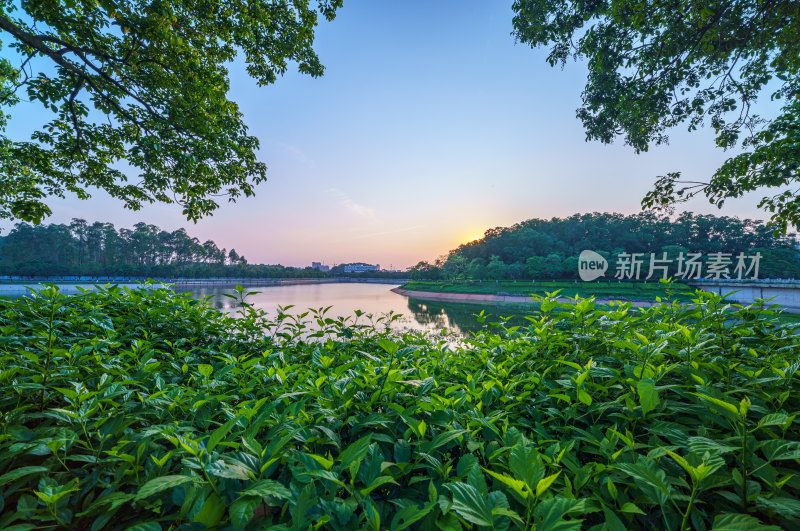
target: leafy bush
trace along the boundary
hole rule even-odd
[[[700,292],[692,305],[666,304],[644,310],[620,304],[604,310],[585,300],[570,309],[546,297],[526,328],[495,324],[471,338],[450,342],[413,334],[392,335],[384,325],[393,318],[329,319],[323,309],[292,318],[283,311],[272,321],[244,302],[240,318],[231,318],[199,301],[161,289],[129,290],[112,287],[67,298],[51,287],[24,299],[0,301],[0,528],[140,529],[386,529],[535,528],[539,531],[575,529],[797,529],[800,524],[799,336],[769,309],[733,307],[710,294]]]

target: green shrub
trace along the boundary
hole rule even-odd
[[[535,528],[539,531],[575,529],[797,529],[800,523],[799,335],[768,309],[732,307],[713,295],[700,293],[692,304],[635,309],[623,304],[600,310],[590,299],[569,308],[545,297],[525,328],[494,324],[469,339],[448,341],[414,334],[392,335],[385,325],[394,317],[330,319],[322,309],[293,318],[281,311],[273,321],[245,303],[239,318],[231,318],[199,301],[161,289],[110,289],[67,297],[50,287],[27,298],[0,301],[0,528],[143,529],[388,529]]]

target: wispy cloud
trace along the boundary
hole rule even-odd
[[[391,235],[401,233],[407,232],[426,227],[423,225],[416,225],[410,226],[393,230],[389,230],[358,235],[350,239],[358,239],[369,238],[379,236]]]
[[[331,192],[339,198],[340,203],[345,209],[354,214],[365,219],[376,220],[376,214],[374,208],[363,205],[355,201],[338,188],[332,188]]]
[[[277,145],[282,149],[290,153],[299,161],[303,163],[311,166],[315,166],[314,162],[304,151],[297,147],[293,145],[287,143],[281,142],[277,142]]]
[[[387,230],[375,232],[371,232],[363,233],[364,227],[362,226],[351,228],[347,236],[343,238],[329,240],[329,244],[343,244],[352,243],[356,241],[375,238],[381,236],[388,236],[418,230],[425,227],[425,225],[414,225],[391,230]]]

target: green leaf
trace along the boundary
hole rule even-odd
[[[718,407],[725,412],[730,414],[735,417],[739,417],[739,408],[736,406],[727,402],[704,394],[696,393],[691,393],[705,401]]]
[[[213,432],[206,443],[206,450],[210,453],[224,438],[238,421],[239,416],[232,418]]]
[[[603,512],[605,519],[605,524],[606,528],[610,531],[627,531],[627,527],[624,523],[615,513],[612,509],[604,505],[603,508]]]
[[[693,473],[694,469],[686,460],[686,459],[681,456],[670,450],[665,449],[665,452],[688,473]]]
[[[299,496],[295,499],[295,503],[291,510],[293,527],[302,529],[308,527],[306,514],[309,509],[313,507],[318,498],[316,488],[314,483],[310,483],[304,487]]]
[[[269,496],[276,496],[285,499],[291,499],[292,497],[291,491],[278,481],[269,479],[265,479],[257,482],[250,486],[245,490],[239,493],[242,496],[255,496],[261,498]]]
[[[141,522],[143,523],[138,523],[126,528],[126,531],[162,531],[162,526],[157,522]]]
[[[647,514],[638,507],[634,504],[630,502],[625,502],[620,509],[620,511],[625,513],[640,514],[644,515]]]
[[[776,526],[769,526],[762,524],[760,520],[750,515],[745,514],[727,513],[718,515],[714,519],[712,531],[781,531],[781,528]]]
[[[34,494],[45,503],[50,505],[55,504],[64,497],[78,490],[77,483],[77,478],[68,484],[57,488],[57,490],[53,490],[49,487],[45,487],[44,492],[34,490]]]
[[[509,467],[515,478],[523,481],[531,492],[535,492],[538,483],[544,476],[546,470],[536,449],[519,444],[512,448],[509,459]]]
[[[210,378],[213,372],[213,368],[211,365],[207,364],[202,364],[198,365],[198,367],[199,372],[206,378]]]
[[[326,458],[316,454],[306,454],[311,458],[315,460],[327,470],[330,470],[334,463],[332,460]]]
[[[483,467],[483,469],[486,473],[508,486],[524,499],[528,497],[530,493],[527,489],[525,484],[523,481],[517,480],[508,475],[497,473]]]
[[[230,479],[249,480],[253,479],[254,475],[251,469],[244,464],[229,457],[229,463],[220,459],[208,465],[207,470],[209,474],[218,477]]]
[[[493,521],[492,508],[489,504],[487,499],[474,487],[468,484],[461,482],[455,482],[444,485],[451,492],[453,499],[453,510],[466,520],[476,525],[489,527],[493,525]]]
[[[261,502],[260,497],[252,496],[244,496],[232,503],[229,509],[229,514],[232,525],[235,531],[243,531],[247,525],[252,520],[255,509]]]
[[[363,501],[364,509],[364,515],[367,522],[368,529],[372,531],[380,531],[380,521],[381,523],[380,513],[374,503],[368,497]]]
[[[546,477],[541,480],[537,483],[536,490],[536,496],[539,497],[545,492],[547,491],[554,481],[558,478],[562,471],[556,473]]]
[[[789,519],[796,519],[800,518],[800,499],[783,497],[772,496],[774,497],[759,496],[756,500],[756,506],[760,509],[778,514],[783,517]]]
[[[796,415],[788,415],[782,412],[768,414],[761,418],[758,422],[758,427],[778,426],[785,427],[792,423]]]
[[[488,494],[488,501],[491,506],[493,521],[493,528],[503,528],[507,526],[504,517],[510,518],[522,526],[523,522],[517,513],[511,510],[507,498],[503,492],[499,491],[493,491]]]
[[[740,450],[740,447],[703,437],[690,437],[688,440],[688,447],[690,452],[702,455],[706,452],[721,455]]]
[[[543,501],[538,504],[534,510],[534,518],[536,525],[536,531],[580,531],[582,524],[582,519],[564,520],[564,517],[572,513],[582,513],[585,509],[585,501],[582,499],[571,499],[559,497],[555,497]]]
[[[204,500],[200,510],[193,519],[193,522],[201,523],[208,528],[212,528],[219,524],[223,517],[227,508],[227,504],[225,500],[213,492]]]
[[[590,395],[584,390],[583,389],[579,389],[577,395],[578,399],[583,403],[588,406],[592,404],[592,399]]]
[[[394,355],[398,350],[399,347],[397,343],[385,338],[381,338],[378,342],[378,344],[384,351],[390,355]]]
[[[163,491],[194,480],[195,477],[183,475],[169,475],[167,476],[158,477],[150,480],[140,487],[136,495],[137,500],[146,498]]]
[[[407,505],[397,512],[394,516],[392,520],[390,529],[393,531],[401,531],[409,527],[427,515],[436,504],[432,502],[428,502],[420,507],[413,503]]]
[[[430,453],[439,448],[469,432],[468,430],[454,430],[443,432],[437,435],[429,442],[423,444],[422,451],[426,453]]]
[[[48,467],[34,466],[23,467],[17,468],[1,476],[0,477],[0,486],[25,476],[40,473],[44,473],[49,471]]]
[[[429,501],[433,502],[437,502],[439,497],[438,492],[433,482],[433,480],[430,480],[428,485],[428,489]]]
[[[388,483],[397,484],[393,477],[389,476],[379,476],[374,480],[365,488],[360,490],[361,496],[366,496],[375,489],[383,485]]]
[[[672,493],[672,489],[667,482],[666,475],[651,458],[642,457],[636,464],[624,463],[615,465],[615,468],[626,473],[634,478],[635,483],[656,503],[662,506],[666,504]]]
[[[93,514],[100,512],[104,512],[108,514],[113,514],[114,510],[121,505],[135,498],[135,495],[117,491],[102,496],[96,500],[84,511],[77,514],[76,516],[81,517]],[[102,510],[98,510],[105,505],[109,506]]]
[[[362,460],[368,452],[371,441],[372,434],[371,433],[354,442],[339,454],[338,459],[343,469],[348,468],[353,463]]]
[[[344,487],[344,482],[334,473],[330,471],[322,470],[306,470],[303,474],[310,477],[322,479],[329,481],[342,487]]]
[[[762,451],[769,462],[780,460],[800,459],[800,442],[796,441],[787,441],[779,439],[775,439],[762,443],[761,448]]]
[[[639,398],[639,402],[642,408],[643,414],[644,415],[653,410],[658,406],[659,402],[658,394],[653,380],[649,378],[642,378],[637,384],[637,391]]]

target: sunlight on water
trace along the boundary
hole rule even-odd
[[[260,291],[246,300],[272,316],[276,315],[278,306],[294,305],[287,313],[298,314],[309,308],[332,307],[326,315],[333,318],[352,316],[357,309],[376,317],[391,312],[403,315],[392,327],[396,329],[440,331],[444,329],[452,332],[463,333],[481,327],[473,315],[481,310],[474,306],[423,302],[408,298],[390,291],[397,285],[377,284],[334,283],[326,284],[259,287],[248,285],[247,292]],[[233,289],[210,286],[182,286],[177,288],[177,292],[187,292],[197,297],[209,297],[213,307],[231,313],[237,312],[236,301],[223,295],[233,293]],[[366,322],[366,316],[362,316],[358,322]]]

